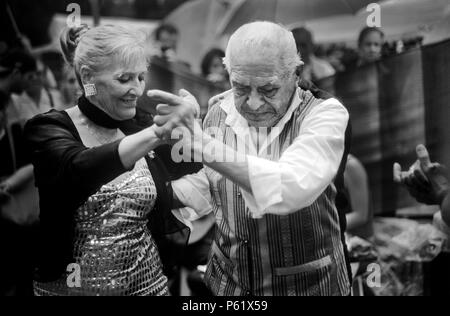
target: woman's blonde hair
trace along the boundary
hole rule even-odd
[[[80,70],[82,66],[86,66],[90,69],[95,72],[105,69],[118,60],[122,63],[127,64],[133,63],[146,57],[145,50],[145,35],[137,30],[132,30],[122,26],[110,25],[104,25],[89,29],[86,25],[76,28],[68,28],[63,31],[60,37],[61,49],[66,62],[74,68],[78,80],[81,86]]]

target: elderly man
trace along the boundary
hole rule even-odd
[[[292,33],[279,25],[268,22],[255,22],[241,27],[230,38],[225,59],[233,89],[211,108],[205,120],[202,132],[192,114],[195,99],[185,91],[179,96],[157,91],[149,91],[148,96],[161,102],[155,122],[160,128],[160,136],[166,138],[174,128],[181,126],[192,133],[191,137],[183,137],[183,142],[191,148],[195,158],[201,158],[205,167],[198,174],[185,177],[172,183],[175,196],[183,203],[202,213],[210,210],[209,199],[216,217],[216,233],[205,278],[206,282],[215,295],[349,295],[350,289],[337,211],[334,204],[335,190],[332,182],[336,175],[344,152],[344,136],[348,121],[348,112],[335,98],[324,101],[316,98],[310,93],[298,88],[300,60]]]

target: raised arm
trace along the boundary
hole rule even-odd
[[[418,202],[433,205],[440,205],[443,219],[450,227],[450,176],[447,167],[438,163],[432,163],[430,159],[429,154],[425,146],[421,145],[417,145],[416,151],[418,160],[410,167],[409,171],[402,171],[401,167],[397,162],[394,166],[394,181],[405,185],[409,192]]]
[[[196,121],[189,118],[182,113],[189,105],[185,99],[156,91],[151,91],[148,96],[170,105],[158,105],[158,112],[163,115],[155,117],[155,123],[164,128],[169,132],[179,126],[184,126],[193,134],[192,145],[195,157],[201,157],[203,163],[231,180],[243,189],[243,195],[250,209],[256,218],[266,213],[272,213],[282,215],[294,212],[313,203],[332,181],[336,174],[343,155],[345,132],[348,122],[348,111],[336,100],[330,99],[315,107],[304,120],[300,133],[292,145],[284,152],[279,161],[272,161],[238,152],[203,132]],[[235,157],[233,162],[224,162],[214,157],[217,152],[229,152],[220,157]],[[207,150],[212,148],[216,150]]]
[[[32,162],[35,168],[36,181],[37,187],[53,188],[56,192],[60,190],[66,194],[73,194],[78,196],[81,201],[96,191],[102,186],[133,167],[134,163],[141,158],[157,145],[159,141],[152,130],[148,129],[141,132],[109,144],[93,148],[87,148],[71,132],[70,122],[61,117],[62,114],[48,114],[38,116],[28,122],[25,128],[25,134],[31,155]]]

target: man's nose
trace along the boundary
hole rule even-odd
[[[248,99],[247,103],[251,110],[255,111],[259,109],[265,103],[263,99],[260,94],[255,91],[252,91]]]

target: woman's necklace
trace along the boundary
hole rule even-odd
[[[90,134],[102,145],[108,144],[118,140],[119,131],[116,127],[116,129],[110,129],[99,126],[95,124],[86,117],[82,117],[81,121],[83,126],[84,125],[85,125],[89,133]]]
[[[121,122],[112,118],[105,112],[93,104],[83,95],[78,99],[78,107],[81,113],[81,121],[82,125],[85,125],[89,133],[102,145],[110,143],[118,139],[119,127]]]

